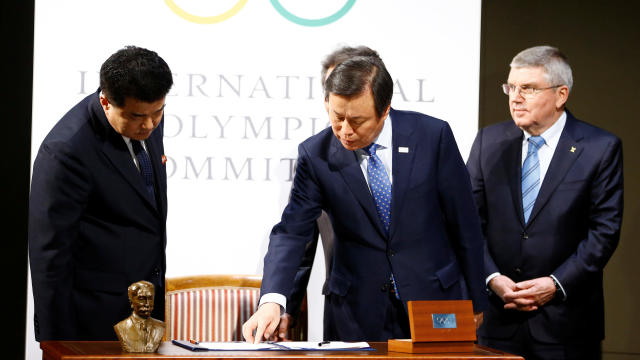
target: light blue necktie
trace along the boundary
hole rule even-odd
[[[391,191],[392,189],[390,180],[384,165],[380,159],[376,154],[377,144],[373,143],[364,149],[369,156],[367,170],[369,186],[375,202],[378,216],[382,223],[387,236],[389,235],[391,208]],[[395,298],[400,299],[395,280],[393,274],[391,274],[391,282],[394,288]]]
[[[527,223],[532,210],[540,188],[540,166],[538,156],[538,150],[546,141],[540,136],[531,136],[528,140],[529,143],[526,157],[522,167],[522,181],[521,185],[522,191],[522,200],[525,224]]]

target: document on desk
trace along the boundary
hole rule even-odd
[[[354,342],[328,341],[324,342],[298,341],[290,341],[288,342],[283,342],[275,343],[280,346],[284,346],[291,350],[317,350],[321,351],[332,350],[373,350],[367,342]]]
[[[359,351],[364,350],[375,350],[366,342],[342,342],[338,341],[324,342],[299,341],[277,342],[264,342],[257,344],[252,344],[245,342],[204,342],[190,341],[172,340],[172,344],[194,351],[262,351],[266,350],[287,351],[294,351],[298,350],[311,351],[344,351],[355,350]]]

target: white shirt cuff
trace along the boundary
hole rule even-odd
[[[561,292],[562,290],[563,296],[563,300],[565,300],[567,299],[567,295],[562,285],[558,279],[552,274],[549,276],[552,277],[555,282],[559,285]]]
[[[486,278],[485,285],[488,287],[489,282],[494,278],[502,274],[498,273],[500,272],[497,272],[493,273]]]
[[[286,302],[287,300],[285,296],[281,294],[275,293],[269,293],[262,295],[259,302],[259,306],[260,306],[265,303],[269,302],[279,304],[281,308],[281,315],[285,313],[284,312],[286,308]]]

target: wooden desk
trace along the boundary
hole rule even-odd
[[[157,354],[134,354],[122,352],[118,342],[89,342],[67,341],[46,341],[40,343],[43,351],[43,360],[96,360],[119,359],[154,359],[164,360],[203,359],[256,360],[276,359],[297,360],[309,360],[309,358],[336,360],[347,360],[351,359],[364,360],[416,360],[439,359],[496,359],[525,360],[521,357],[512,355],[477,345],[472,353],[442,354],[411,354],[391,352],[387,352],[387,342],[369,343],[377,350],[373,351],[314,351],[238,351],[216,352],[192,352],[173,345],[169,342],[162,343]]]

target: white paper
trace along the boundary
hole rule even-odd
[[[245,351],[268,350],[317,350],[321,351],[325,350],[358,349],[370,349],[368,342],[342,342],[338,341],[328,342],[306,341],[271,342],[266,342],[255,344],[244,342],[202,342],[194,344],[190,344],[184,341],[178,341],[182,343],[204,350],[231,351]]]
[[[361,349],[370,347],[367,342],[348,342],[334,341],[326,343],[325,342],[299,341],[295,341],[291,342],[284,342],[278,343],[291,349],[303,349],[324,350],[347,349]]]
[[[274,345],[266,343],[253,344],[245,342],[201,342],[197,344],[197,346],[203,348],[219,350],[262,350],[276,348],[278,347]]]

